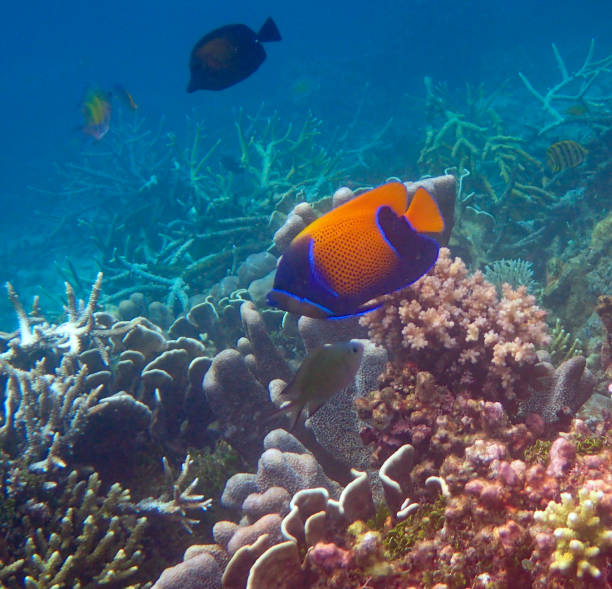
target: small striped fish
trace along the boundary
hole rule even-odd
[[[587,148],[572,140],[564,140],[555,143],[550,146],[547,151],[547,165],[551,168],[553,172],[558,172],[570,168],[576,167],[583,162],[588,152]]]

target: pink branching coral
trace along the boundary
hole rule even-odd
[[[526,293],[525,286],[514,290],[506,283],[503,287],[503,298],[499,299],[494,285],[486,281],[480,270],[470,275],[463,261],[457,257],[452,259],[448,248],[441,248],[437,263],[429,273],[411,286],[386,297],[383,306],[360,319],[362,324],[368,327],[370,338],[387,349],[400,364],[407,362],[415,363],[419,369],[431,372],[439,383],[460,386],[477,396],[500,401],[510,407],[515,407],[517,398],[528,394],[526,383],[537,360],[536,350],[549,342],[544,319],[547,313],[536,306],[534,297]]]

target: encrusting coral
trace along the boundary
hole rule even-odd
[[[359,523],[375,515],[373,498],[369,478],[365,472],[353,471],[353,479],[341,492],[337,485],[325,477],[311,455],[285,430],[274,430],[266,439],[266,450],[262,456],[256,475],[238,474],[228,481],[223,499],[227,506],[241,507],[243,516],[239,524],[218,521],[213,530],[216,544],[189,547],[183,562],[165,571],[155,585],[156,589],[166,589],[179,586],[187,588],[234,589],[274,587],[279,588],[315,586],[316,578],[330,572],[335,580],[335,587],[349,587],[351,582],[362,576],[361,570],[374,566],[377,576],[383,577],[392,571],[376,562],[383,557],[382,535]],[[409,471],[411,464],[410,446],[405,446],[392,459],[396,468],[389,468],[381,480],[386,496],[394,496],[401,485],[391,474]],[[407,504],[410,500],[403,495],[401,502]],[[218,569],[224,569],[221,580]],[[340,540],[345,535],[352,540]],[[354,571],[354,561],[359,566]]]

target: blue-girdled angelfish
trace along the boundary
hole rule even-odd
[[[291,382],[286,386],[280,394],[280,398],[288,401],[275,414],[288,411],[291,415],[291,422],[290,431],[294,428],[305,407],[310,418],[326,402],[352,382],[360,366],[364,348],[362,343],[356,340],[351,341],[328,344],[315,348],[307,354]]]
[[[296,236],[283,254],[278,265],[272,290],[268,294],[268,303],[288,311],[316,318],[340,318],[364,313],[380,306],[370,300],[409,285],[417,280],[431,268],[437,259],[439,247],[436,241],[423,233],[440,233],[444,227],[444,222],[435,200],[424,188],[419,186],[408,206],[408,192],[401,182],[390,182],[365,193],[330,211],[309,225]]]

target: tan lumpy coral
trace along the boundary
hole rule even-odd
[[[479,396],[501,401],[508,406],[513,406],[517,398],[528,391],[524,385],[530,376],[530,370],[537,361],[536,350],[546,345],[549,339],[546,331],[545,312],[537,307],[533,296],[528,295],[524,286],[515,290],[505,283],[501,300],[497,296],[495,287],[478,271],[470,275],[461,258],[452,258],[447,248],[441,248],[438,261],[430,272],[414,284],[383,299],[383,305],[361,319],[373,341],[386,347],[397,363],[411,362],[432,373],[438,382],[460,386]]]

